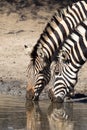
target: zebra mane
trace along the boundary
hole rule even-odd
[[[65,7],[62,7],[58,9],[57,10],[54,15],[57,15],[55,16],[59,17],[63,19],[65,17],[66,11],[68,7],[69,6]]]
[[[37,56],[37,51],[39,46],[38,42],[33,48],[33,49],[30,55],[31,59],[31,60],[33,63],[34,66],[35,64],[35,59],[36,59],[38,55]]]
[[[54,14],[51,19],[50,22],[48,22],[44,30],[43,31],[43,32],[40,36],[39,40],[38,40],[36,45],[34,46],[32,51],[30,55],[31,59],[33,62],[34,65],[35,63],[35,59],[36,59],[38,55],[37,52],[39,47],[41,43],[40,44],[40,39],[42,39],[47,29],[50,25],[54,17],[54,16],[58,16],[61,21],[63,17],[64,19],[65,9],[66,8],[61,8],[63,9],[58,9]]]

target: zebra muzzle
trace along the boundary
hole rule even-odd
[[[51,101],[55,103],[55,102],[58,103],[63,103],[64,102],[62,98],[60,96],[56,97],[55,97],[53,92],[51,88],[48,93],[48,95]]]
[[[29,100],[33,100],[34,96],[34,90],[32,88],[30,89],[26,92],[26,99]]]

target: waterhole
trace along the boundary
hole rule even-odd
[[[51,103],[50,101],[46,100],[47,101],[31,102],[27,101],[27,103],[24,98],[20,97],[6,96],[0,95],[0,130],[87,130],[87,104],[85,103],[62,103],[64,104]]]

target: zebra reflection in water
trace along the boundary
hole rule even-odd
[[[28,102],[27,105],[27,113],[26,111],[27,117],[27,130],[59,130],[57,129],[62,130],[73,130],[73,121],[72,123],[71,118],[72,108],[73,110],[72,104],[61,104],[51,103],[50,105],[47,103],[39,103],[35,102],[37,103]]]
[[[26,103],[26,108],[27,122],[27,130],[49,130],[49,124],[47,116],[47,112],[48,106],[46,103],[44,107],[44,104],[40,104],[37,102],[30,102],[32,101]]]
[[[64,104],[58,103],[60,104],[54,103],[52,104],[51,104],[48,110],[48,118],[49,122],[50,130],[73,130],[74,129],[74,125],[72,121],[71,122],[72,114],[71,116],[72,112],[73,109],[72,104]]]

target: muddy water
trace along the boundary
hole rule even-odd
[[[0,130],[24,130],[26,127],[26,115],[25,104],[25,100],[23,99],[10,96],[4,96],[0,95]]]
[[[87,130],[87,104],[85,103],[71,103],[57,104],[53,104],[49,101],[40,101],[38,104],[37,102],[35,103],[29,102],[25,103],[25,101],[23,98],[19,98],[10,96],[4,96],[0,95],[0,130]]]

